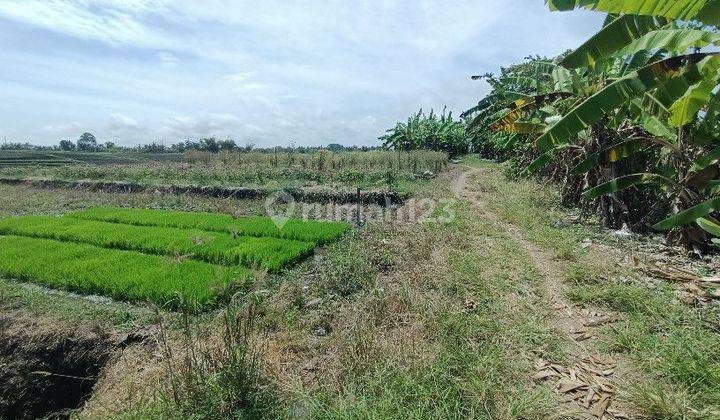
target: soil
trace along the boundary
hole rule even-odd
[[[73,327],[42,318],[33,317],[19,312],[0,313],[0,418],[7,419],[52,418],[68,418],[73,411],[81,407],[90,395],[103,367],[111,360],[115,351],[109,335],[97,328]]]

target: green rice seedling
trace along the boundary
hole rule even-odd
[[[52,239],[56,240],[91,244],[104,247],[138,251],[157,255],[184,256],[213,263],[233,265],[238,264],[253,268],[257,267],[276,271],[307,257],[314,252],[315,243],[268,237],[235,236],[227,233],[211,232],[195,229],[186,229],[151,226],[139,226],[63,217],[35,216],[25,216],[0,219],[0,234]]]
[[[247,289],[252,281],[252,273],[243,267],[225,267],[197,261],[186,261],[128,251],[104,248],[83,244],[59,242],[54,240],[11,236],[0,236],[0,275],[49,287],[82,293],[105,295],[117,300],[138,301],[150,301],[168,308],[197,310],[226,299],[233,291]]]
[[[278,227],[272,219],[268,217],[255,216],[236,218],[230,215],[224,214],[126,208],[99,207],[67,214],[68,217],[144,226],[159,226],[189,229],[196,229],[259,237],[272,237],[312,242],[323,245],[333,241],[350,229],[350,225],[344,222],[308,221],[296,218],[290,218],[282,227]]]

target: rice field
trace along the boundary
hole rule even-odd
[[[332,153],[326,150],[313,153],[281,152],[251,152],[247,153],[225,152],[216,154],[196,152],[181,155],[165,154],[120,153],[116,154],[69,152],[48,152],[44,158],[38,152],[34,157],[27,153],[16,155],[4,165],[0,155],[0,177],[16,179],[41,179],[133,183],[144,185],[181,185],[214,186],[272,189],[301,188],[328,190],[360,188],[364,190],[378,190],[400,192],[412,192],[428,181],[421,175],[427,171],[438,173],[447,169],[448,155],[439,152],[421,151],[404,152],[386,151]]]
[[[91,209],[69,213],[67,217],[143,226],[153,226],[172,227],[186,229],[199,229],[207,231],[222,232],[238,235],[261,237],[270,237],[312,242],[323,245],[336,239],[350,228],[349,224],[343,222],[311,221],[295,218],[290,218],[279,228],[271,218],[256,216],[236,218],[231,215],[214,213],[124,208],[116,207],[98,207]]]
[[[252,272],[242,267],[227,267],[196,261],[179,261],[175,259],[129,251],[104,248],[90,245],[16,236],[0,236],[0,272],[3,276],[59,289],[86,294],[96,294],[127,301],[150,301],[170,309],[206,307],[227,297],[231,291],[247,289],[252,281]]]
[[[234,236],[228,233],[210,232],[197,229],[185,229],[149,226],[139,226],[80,219],[69,217],[25,216],[0,220],[0,234],[50,239],[88,244],[109,248],[137,251],[150,254],[172,256],[201,260],[207,262],[226,265],[241,265],[251,268],[257,268],[277,271],[312,254],[316,243],[268,237]]]
[[[159,161],[169,161],[182,159],[182,155],[169,153],[165,154],[147,154],[123,152],[96,152],[68,151],[18,150],[0,150],[0,169],[13,169],[24,168],[28,170],[48,168],[60,171],[62,167],[83,165],[85,166],[100,165],[129,164],[138,162]]]
[[[163,307],[193,309],[208,307],[249,286],[256,270],[276,272],[295,264],[313,254],[315,247],[337,239],[350,228],[346,223],[292,220],[280,229],[268,217],[248,217],[238,218],[220,214],[105,207],[89,209],[60,216],[25,216],[0,219],[0,276],[80,293],[98,294],[125,301],[151,301]]]

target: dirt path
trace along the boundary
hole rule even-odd
[[[597,332],[593,330],[601,325],[616,321],[617,315],[609,312],[589,311],[576,306],[565,297],[567,287],[563,281],[564,275],[560,263],[554,260],[552,253],[525,239],[521,231],[514,226],[505,222],[496,214],[487,208],[486,204],[492,195],[478,188],[482,183],[483,169],[468,167],[453,180],[453,189],[458,198],[467,200],[477,210],[479,217],[483,217],[502,227],[512,240],[529,254],[536,268],[543,278],[543,286],[547,299],[547,303],[552,310],[554,326],[566,337],[568,358],[566,363],[562,364],[551,361],[538,359],[536,363],[537,371],[533,379],[551,385],[559,395],[559,400],[563,410],[583,418],[619,419],[628,417],[613,402],[615,394],[615,385],[622,371],[621,361],[614,360],[601,352],[596,345]],[[467,182],[471,178],[475,178],[477,182]]]

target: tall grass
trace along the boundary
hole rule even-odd
[[[234,303],[224,310],[219,320],[220,337],[207,337],[202,327],[195,323],[193,318],[184,317],[183,346],[173,346],[167,330],[163,328],[161,336],[161,349],[167,362],[166,381],[160,389],[160,399],[156,404],[141,408],[139,413],[135,413],[138,418],[217,419],[223,418],[246,419],[279,418],[280,409],[274,388],[262,374],[258,361],[258,353],[252,337],[256,318],[254,302],[251,301],[239,307]]]
[[[197,261],[180,261],[169,258],[142,254],[135,252],[103,248],[82,244],[58,242],[53,240],[11,236],[0,236],[0,276],[81,293],[106,295],[118,300],[139,301],[150,300],[163,307],[197,310],[225,298],[234,290],[247,288],[252,280],[252,274],[242,267],[225,267]]]
[[[298,153],[293,151],[273,152],[252,152],[248,153],[226,152],[215,154],[199,152],[192,152],[187,154],[189,161],[193,163],[214,164],[219,164],[229,169],[257,169],[270,167],[277,168],[293,168],[329,172],[334,172],[352,170],[364,171],[373,170],[391,170],[413,172],[428,170],[438,171],[444,169],[447,164],[448,158],[447,153],[424,150],[419,150],[407,152],[377,150],[364,152],[343,152],[335,153],[328,151],[320,151],[312,153]]]
[[[240,264],[253,268],[257,267],[277,271],[312,254],[315,246],[314,242],[305,242],[275,238],[243,236],[234,236],[228,233],[212,232],[195,229],[185,229],[150,226],[138,226],[64,217],[31,216],[0,219],[0,234],[43,238],[90,244],[104,247],[138,251],[151,254],[175,256],[181,255],[208,262],[231,265]]]
[[[187,229],[199,229],[208,231],[223,232],[239,235],[262,237],[271,237],[312,242],[323,245],[335,240],[351,228],[349,224],[342,222],[310,221],[294,218],[290,219],[280,227],[270,218],[257,216],[235,218],[231,215],[212,213],[175,211],[109,207],[99,207],[71,213],[67,217],[144,226],[154,226],[173,227]]]
[[[332,153],[327,151],[314,153],[301,153],[289,152],[267,153],[255,152],[247,153],[227,152],[216,154],[198,152],[188,153],[186,162],[150,162],[103,165],[68,164],[57,167],[30,166],[26,167],[0,167],[0,176],[25,178],[34,177],[68,180],[114,181],[147,184],[175,184],[214,185],[270,188],[305,187],[324,185],[370,188],[394,188],[386,182],[388,177],[405,182],[414,182],[418,179],[416,175],[425,171],[440,172],[446,168],[448,157],[444,153],[425,151],[402,152],[384,151]]]

